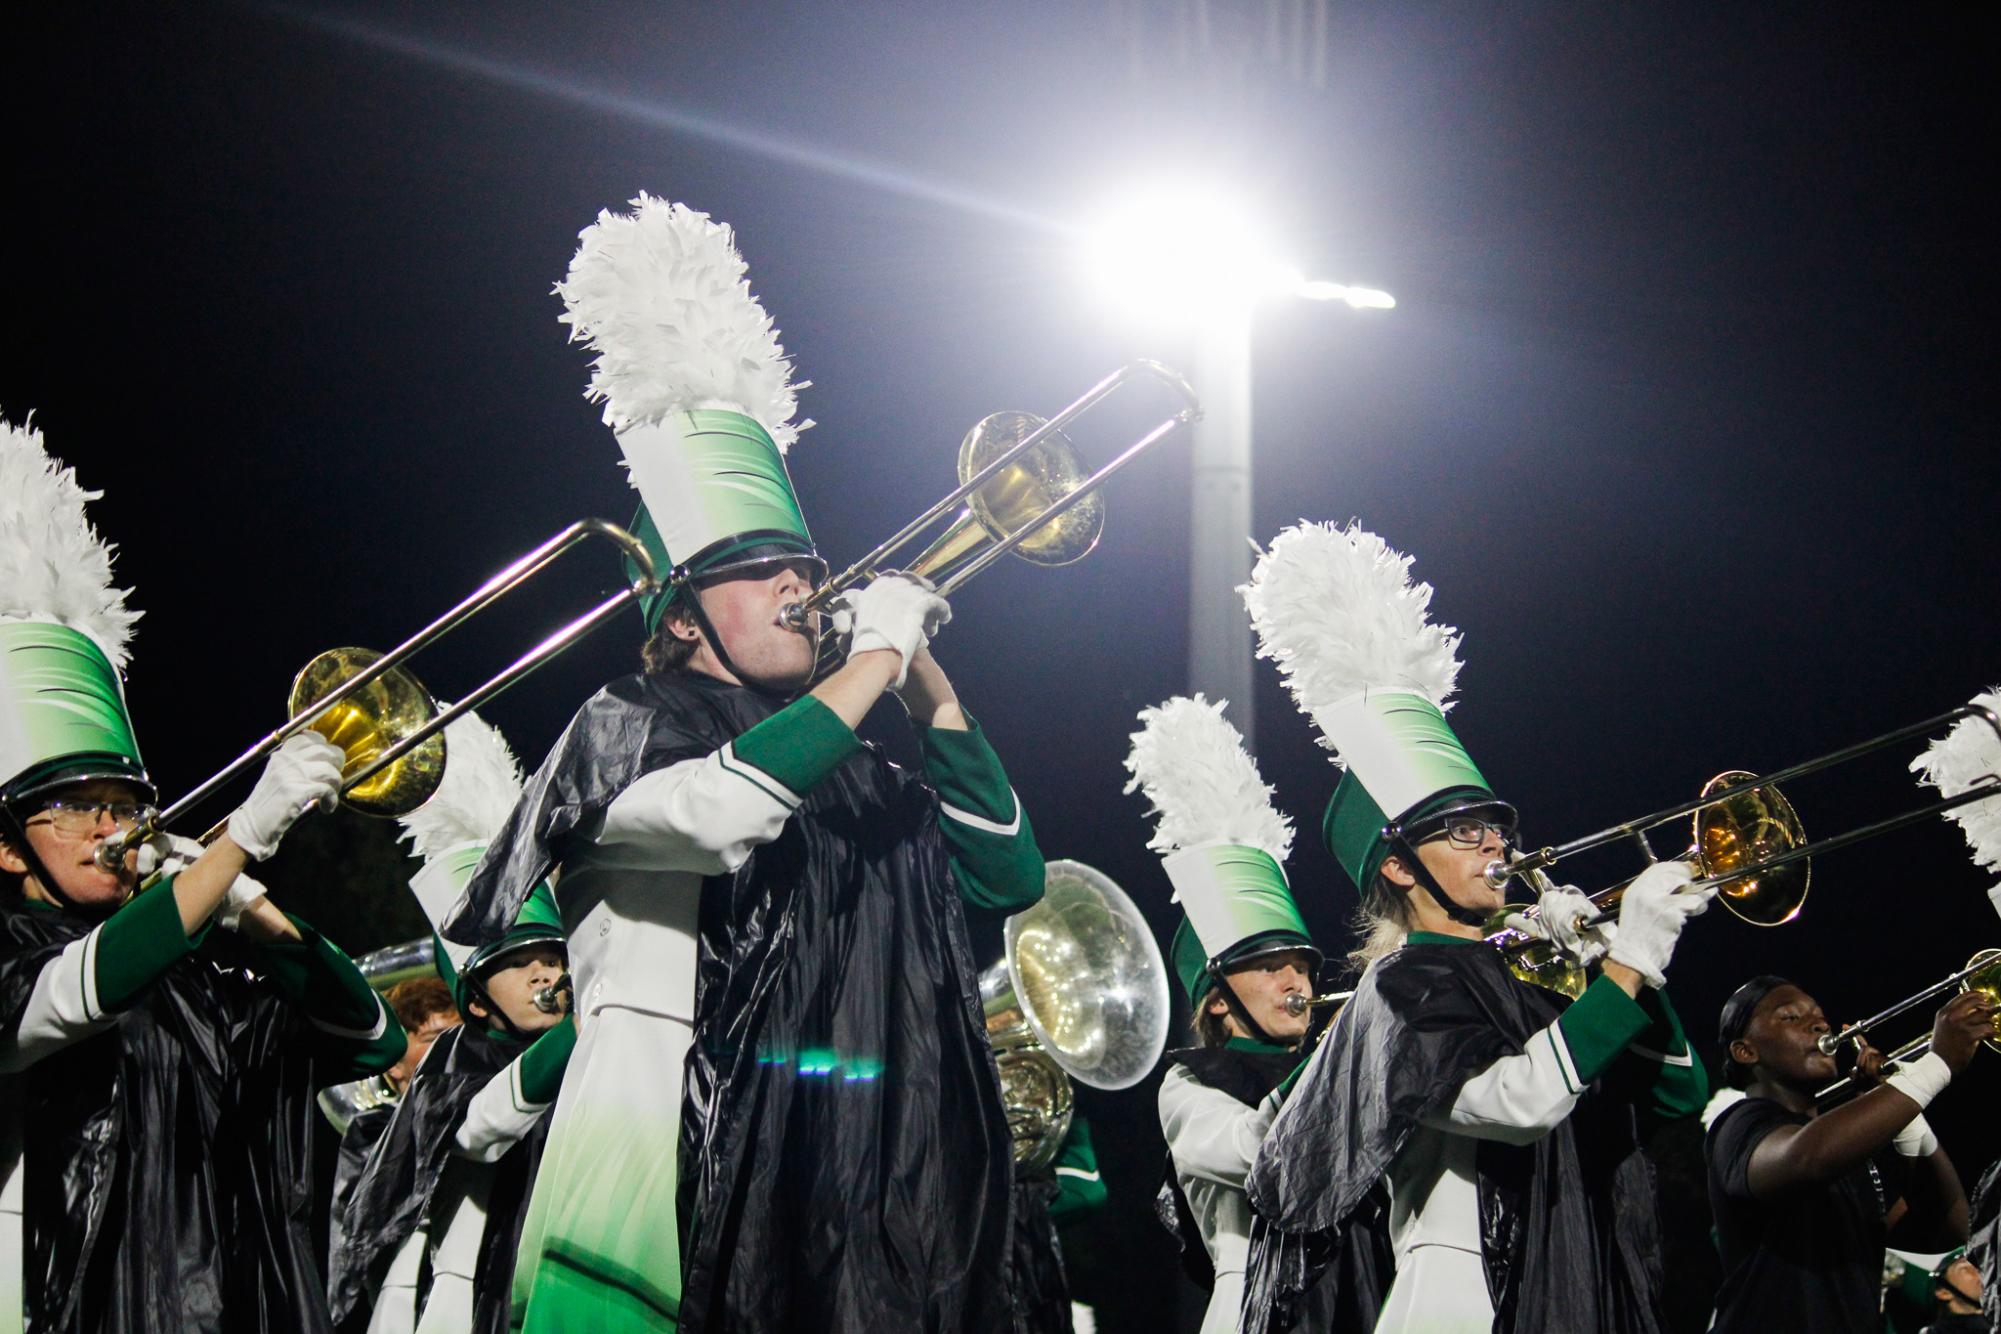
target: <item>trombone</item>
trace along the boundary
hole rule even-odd
[[[1989,948],[1976,952],[1962,969],[1867,1019],[1819,1037],[1816,1044],[1822,1053],[1832,1055],[1844,1044],[1862,1039],[1869,1031],[1955,987],[1960,992],[1981,991],[2001,1005],[2001,949]],[[1931,1035],[1928,1031],[1884,1056],[1884,1069],[1922,1056],[1931,1048]],[[1983,1041],[1987,1047],[2001,1052],[2001,1008],[1993,1016],[1993,1034]],[[1818,1092],[1817,1101],[1836,1095],[1853,1082],[1847,1077]]]
[[[1816,840],[1808,840],[1780,785],[1931,734],[1969,717],[1985,724],[2001,739],[2001,715],[1979,704],[1964,704],[1940,715],[1890,731],[1768,775],[1729,771],[1711,780],[1694,799],[1577,839],[1488,864],[1484,877],[1497,889],[1522,876],[1546,885],[1545,869],[1575,854],[1622,841],[1633,841],[1650,864],[1660,860],[1646,837],[1647,831],[1684,816],[1693,816],[1693,846],[1683,855],[1699,876],[1686,887],[1690,892],[1717,888],[1721,902],[1736,916],[1754,925],[1777,927],[1799,913],[1810,883],[1810,858],[1903,828],[1970,803],[2001,795],[2001,775],[1991,775],[1965,792]],[[1521,954],[1542,962],[1555,953],[1546,941],[1519,931],[1498,930],[1486,937],[1510,955],[1511,969]],[[1630,879],[1591,896],[1599,913],[1576,924],[1579,930],[1611,919]],[[1539,985],[1549,984],[1516,968],[1517,974]]]
[[[1014,554],[1038,565],[1059,566],[1079,560],[1096,546],[1103,528],[1103,505],[1097,489],[1145,450],[1203,415],[1198,399],[1185,377],[1156,361],[1134,360],[1105,377],[1050,419],[1019,411],[996,412],[977,423],[963,440],[957,460],[958,487],[781,615],[793,630],[805,631],[810,616],[881,570],[887,560],[956,507],[965,505],[941,534],[912,562],[907,571],[934,581],[938,595],[947,597],[1005,555]],[[1163,381],[1185,405],[1159,422],[1110,461],[1087,475],[1063,428],[1135,378]]]
[[[286,722],[183,797],[145,821],[100,843],[94,856],[102,869],[117,870],[129,850],[151,839],[223,785],[308,727],[321,732],[346,752],[341,797],[368,815],[397,816],[421,806],[436,790],[445,764],[444,727],[518,682],[582,638],[622,608],[659,587],[659,578],[645,546],[622,527],[589,517],[573,523],[512,563],[423,629],[385,653],[350,648],[329,650],[307,663],[293,683]],[[442,710],[402,663],[534,576],[572,548],[595,537],[613,543],[639,571],[626,587],[553,633],[458,702]],[[225,827],[218,824],[202,840],[211,842]]]
[[[1981,991],[2001,1004],[2001,949],[1989,948],[1976,952],[1962,969],[1865,1020],[1847,1026],[1837,1032],[1823,1034],[1816,1040],[1820,1052],[1832,1055],[1844,1044],[1861,1039],[1878,1026],[1956,987],[1960,992]],[[1996,1036],[1987,1040],[1987,1045],[2001,1052],[2001,1018],[1997,1018]],[[1917,1053],[1917,1044],[1909,1044],[1892,1055],[1891,1059]],[[1928,1046],[1929,1036],[1920,1041]]]

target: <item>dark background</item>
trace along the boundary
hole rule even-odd
[[[1298,38],[1267,44],[1263,5],[1169,3],[1116,4],[16,6],[0,24],[5,125],[0,405],[108,494],[93,511],[143,609],[129,685],[143,748],[166,793],[185,790],[278,721],[290,673],[321,647],[394,642],[570,518],[627,518],[633,505],[550,292],[584,224],[645,188],[729,220],[807,389],[792,470],[823,551],[850,557],[947,488],[958,435],[998,407],[1051,410],[1132,354],[1186,362],[1179,335],[1120,324],[1077,282],[1070,229],[1124,181],[1162,169],[1225,174],[1261,198],[1306,270],[1395,292],[1387,317],[1296,301],[1258,319],[1256,537],[1299,519],[1359,519],[1416,558],[1440,618],[1465,630],[1460,734],[1544,842],[1673,803],[1721,768],[1771,769],[1957,704],[2001,675],[1996,659],[1993,86],[1997,19],[1972,7],[1332,5],[1324,87],[1297,75]],[[1102,550],[1069,571],[998,571],[960,596],[937,651],[1003,750],[1048,854],[1089,860],[1128,887],[1166,938],[1175,917],[1120,765],[1136,710],[1184,688],[1187,442],[1171,442],[1119,481]],[[1870,1011],[1950,970],[2001,932],[1956,830],[1930,826],[1824,859],[1800,921],[1764,932],[1714,912],[1691,930],[1674,969],[1675,996],[1701,1039],[1730,988],[1755,971],[1793,974],[1840,1017]],[[1166,1242],[1145,1216],[1162,1154],[1148,1087],[1083,1096],[1117,1202],[1106,1253],[1078,1283],[1101,1296],[1102,1329],[1160,1328],[1175,1297]],[[349,817],[298,840],[272,881],[356,952],[413,934],[387,829]],[[1290,870],[1315,934],[1338,951],[1353,894],[1313,835],[1334,771],[1263,664],[1256,713],[1261,764],[1303,830]],[[617,580],[594,553],[424,659],[421,674],[450,699]],[[486,712],[532,767],[583,696],[636,661],[637,622],[607,631]],[[1808,829],[1826,833],[1917,799],[1900,753],[1792,791]],[[1968,1179],[1994,1155],[1992,1056],[1933,1115]],[[1614,856],[1574,876],[1589,888],[1631,872]]]

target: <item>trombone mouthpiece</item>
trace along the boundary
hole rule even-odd
[[[1498,859],[1488,863],[1483,872],[1483,877],[1490,888],[1504,889],[1512,875],[1511,866],[1504,860]]]
[[[1283,1008],[1289,1015],[1296,1016],[1306,1013],[1310,1008],[1310,1002],[1306,996],[1295,993],[1286,996],[1283,1003]]]
[[[1841,1044],[1840,1035],[1831,1032],[1822,1034],[1816,1041],[1816,1046],[1821,1053],[1827,1055],[1834,1055],[1838,1050]]]
[[[544,1014],[559,1014],[568,1012],[573,994],[572,978],[565,972],[553,985],[534,991],[531,1000],[536,1009]]]

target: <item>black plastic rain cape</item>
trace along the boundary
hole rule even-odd
[[[269,980],[215,963],[215,941],[169,968],[106,1031],[66,1047],[0,1084],[22,1119],[25,1192],[23,1279],[27,1331],[323,1331],[329,1327],[311,1241],[314,1087],[356,1073],[314,1063],[315,1034]],[[0,1024],[17,1026],[42,967],[98,923],[70,913],[28,906],[14,895],[0,895]]]
[[[1181,1049],[1166,1053],[1165,1067],[1183,1066],[1201,1084],[1225,1093],[1249,1107],[1255,1107],[1297,1067],[1303,1056],[1291,1049],[1251,1051],[1224,1046]],[[1194,1213],[1180,1185],[1171,1149],[1165,1158],[1164,1179],[1155,1196],[1155,1214],[1179,1245],[1183,1271],[1203,1290],[1214,1290],[1214,1268]]]
[[[361,1328],[397,1251],[429,1213],[450,1157],[451,1144],[474,1096],[526,1049],[526,1044],[484,1030],[461,1025],[440,1035],[381,1133],[332,1224],[328,1280],[330,1307],[337,1326]],[[474,1331],[496,1334],[508,1328],[510,1283],[528,1192],[548,1127],[546,1116],[493,1164],[464,1162],[464,1170],[486,1174],[485,1229],[474,1274]],[[449,1219],[430,1214],[434,1226],[442,1228]]]
[[[809,794],[775,841],[759,847],[734,875],[709,877],[702,887],[695,1034],[682,1113],[683,1330],[974,1331],[1007,1329],[1011,1152],[958,894],[929,788],[865,746]],[[475,874],[446,936],[473,944],[498,934],[574,835],[641,774],[711,753],[781,707],[763,696],[692,673],[617,680],[585,705],[541,768]]]
[[[1256,1215],[1246,1293],[1246,1330],[1371,1328],[1391,1277],[1381,1179],[1423,1115],[1447,1107],[1465,1081],[1551,1023],[1565,1006],[1557,996],[1513,979],[1497,951],[1478,944],[1408,944],[1370,969],[1293,1091],[1254,1163],[1247,1187]],[[1482,1243],[1496,1330],[1561,1334],[1650,1334],[1658,1329],[1659,1253],[1652,1170],[1640,1152],[1631,1104],[1594,1090],[1588,1090],[1568,1118],[1530,1146],[1481,1141],[1477,1155]]]

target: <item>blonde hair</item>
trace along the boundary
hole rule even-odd
[[[1359,943],[1346,955],[1349,976],[1358,977],[1374,962],[1401,947],[1414,922],[1414,915],[1408,895],[1379,871],[1371,887],[1350,921],[1350,930]]]

